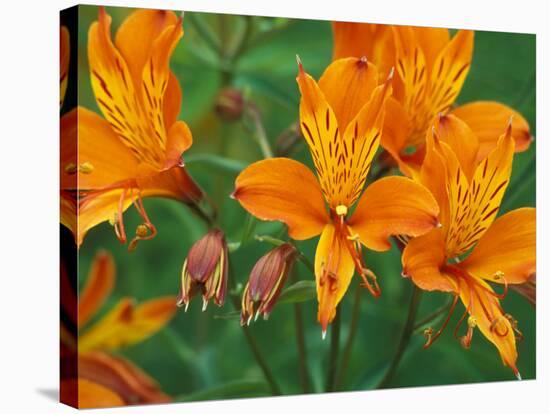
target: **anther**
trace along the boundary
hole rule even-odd
[[[81,163],[78,168],[78,171],[84,174],[89,174],[93,172],[94,168],[94,166],[89,162],[83,162],[85,163]]]
[[[471,316],[470,316],[467,321],[468,325],[469,328],[474,329],[477,325],[477,321],[475,317]]]
[[[141,224],[137,226],[136,231],[136,235],[138,238],[142,238],[147,236],[149,234],[149,230],[147,226],[145,224]]]
[[[65,166],[65,172],[70,175],[72,175],[76,173],[77,172],[77,168],[76,164],[72,163],[70,163]]]
[[[337,215],[340,216],[344,216],[347,214],[348,210],[348,208],[344,205],[338,205],[335,210]]]
[[[495,272],[494,276],[493,274],[493,278],[496,282],[497,281],[501,280],[504,276],[504,274],[503,272],[499,270],[500,271]]]

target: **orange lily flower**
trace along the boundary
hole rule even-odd
[[[397,234],[416,235],[424,234],[437,224],[438,206],[428,190],[410,179],[402,177],[386,177],[372,184],[361,194],[374,156],[378,148],[384,116],[384,105],[391,92],[391,76],[378,87],[378,70],[363,58],[348,58],[334,61],[325,71],[318,83],[305,72],[300,62],[297,80],[301,94],[300,113],[301,128],[314,162],[318,178],[304,165],[289,158],[275,158],[259,161],[246,168],[236,179],[236,188],[233,195],[248,212],[263,220],[280,220],[288,226],[289,236],[297,240],[309,239],[320,234],[315,260],[315,272],[319,305],[318,318],[325,335],[328,324],[335,318],[337,306],[348,288],[355,268],[373,295],[380,295],[375,275],[365,267],[362,255],[362,245],[379,252],[390,249],[389,236]]]
[[[436,115],[450,113],[459,117],[469,125],[479,139],[479,155],[481,160],[495,147],[497,138],[511,117],[516,151],[526,151],[532,139],[527,121],[517,112],[505,105],[491,101],[477,101],[453,108],[454,103],[460,92],[469,70],[472,58],[474,39],[474,31],[460,30],[451,38],[448,29],[337,22],[333,24],[334,40],[334,59],[352,56],[365,56],[379,66],[383,74],[395,66],[398,75],[394,83],[394,95],[387,101],[387,122],[381,144],[395,160],[403,173],[410,176],[419,171],[425,152],[425,138],[427,130]]]
[[[460,296],[466,310],[461,321],[469,314],[467,333],[461,339],[462,346],[469,347],[475,327],[479,328],[483,335],[497,347],[505,365],[510,366],[519,379],[519,373],[516,366],[517,353],[515,344],[517,331],[516,322],[501,308],[499,300],[505,296],[509,284],[521,284],[531,279],[536,270],[536,212],[534,208],[521,208],[507,213],[496,219],[500,204],[510,179],[515,143],[511,124],[497,141],[497,145],[482,161],[478,160],[479,142],[468,125],[453,115],[438,117],[427,139],[427,154],[418,179],[431,190],[441,209],[439,220],[443,226],[410,241],[403,252],[402,260],[404,276],[410,277],[415,284],[425,290],[438,290],[453,293],[455,297],[449,316],[441,329],[435,334],[430,330],[426,331],[429,346],[443,331]],[[495,293],[487,281],[501,284],[505,287],[502,295]],[[456,336],[461,323],[455,329]]]
[[[101,222],[108,221],[113,225],[118,239],[124,243],[127,239],[122,213],[133,203],[144,222],[136,228],[136,235],[128,247],[133,249],[138,240],[154,238],[156,231],[145,210],[141,199],[148,197],[167,197],[195,205],[202,197],[202,192],[183,167],[180,155],[192,145],[192,135],[185,122],[177,120],[181,102],[181,91],[177,80],[169,67],[169,59],[183,33],[182,22],[173,12],[156,10],[140,10],[131,14],[119,28],[113,44],[110,33],[111,18],[101,6],[98,20],[91,25],[88,35],[88,53],[93,91],[103,117],[81,106],[65,115],[62,125],[66,124],[62,131],[65,151],[61,158],[61,184],[64,191],[77,192],[78,206],[78,228],[74,236],[79,247],[87,231]]]
[[[132,404],[168,402],[170,398],[160,390],[157,384],[145,373],[129,361],[120,356],[113,355],[112,351],[141,342],[154,334],[164,327],[174,315],[176,310],[175,297],[171,296],[150,300],[138,305],[128,298],[121,299],[115,307],[93,325],[88,327],[88,323],[105,302],[111,292],[115,282],[115,268],[112,256],[106,253],[99,253],[94,260],[84,288],[79,296],[78,307],[75,306],[76,298],[71,290],[67,275],[62,270],[62,305],[69,320],[61,326],[62,350],[62,358],[72,358],[77,353],[78,362],[77,379],[70,375],[62,380],[62,393],[64,401],[74,401],[76,392],[78,399],[77,404],[79,408],[92,408]],[[78,327],[78,341],[70,332],[67,322]],[[78,313],[73,312],[78,308]]]

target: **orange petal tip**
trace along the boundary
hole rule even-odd
[[[296,54],[296,61],[298,65],[300,75],[304,74],[304,70],[302,62],[298,54]]]

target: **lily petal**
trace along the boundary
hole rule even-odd
[[[344,235],[339,235],[333,224],[327,224],[324,228],[317,246],[315,258],[315,269],[318,303],[319,301],[318,318],[324,332],[326,332],[328,325],[334,318],[336,314],[336,307],[343,297],[349,286],[354,272],[354,263],[345,243]]]
[[[63,189],[77,189],[70,185],[76,185],[76,176],[78,176],[78,184],[80,189],[89,190],[102,188],[134,178],[137,174],[138,162],[128,147],[122,143],[107,121],[97,114],[83,107],[79,107],[64,116],[62,120],[62,131],[64,135],[62,139],[61,164],[61,184]],[[72,163],[77,163],[67,153],[71,151],[78,151],[78,165],[76,165],[76,173],[67,167]],[[79,168],[83,166],[88,168]]]
[[[85,285],[79,297],[78,314],[78,326],[82,327],[101,307],[112,291],[115,280],[115,266],[113,258],[108,252],[99,252],[95,257]]]
[[[497,139],[508,124],[512,119],[512,135],[515,141],[515,152],[521,152],[528,149],[532,140],[528,123],[522,115],[508,106],[497,102],[489,101],[478,101],[459,106],[450,112],[455,115],[467,123],[479,139],[480,144],[478,160],[484,159],[496,146]]]
[[[374,62],[379,71],[379,76],[383,79],[387,77],[394,64],[395,54],[395,49],[391,27],[390,25],[345,22],[333,22],[332,24],[334,39],[333,60],[350,57],[354,57],[358,58],[365,56],[369,61]]]
[[[407,26],[392,26],[396,50],[396,69],[398,76],[402,83],[402,88],[401,93],[396,94],[397,99],[402,103],[406,111],[411,115],[418,112],[418,103],[422,101],[427,89],[428,75],[428,69],[425,56],[421,46],[416,38],[414,28]]]
[[[84,352],[92,350],[111,350],[141,342],[151,336],[165,326],[175,313],[176,309],[176,297],[166,297],[151,300],[137,306],[129,299],[124,299],[104,317],[82,335],[79,340],[79,351]]]
[[[456,99],[460,91],[468,73],[471,63],[473,51],[474,32],[467,30],[460,30],[440,53],[434,63],[433,68],[430,74],[430,85],[428,101],[432,107],[431,114],[445,113],[449,109]]]
[[[78,231],[75,235],[76,245],[80,247],[88,231],[97,225],[105,221],[114,221],[116,215],[119,211],[123,212],[132,204],[131,197],[124,197],[123,193],[126,189],[116,189],[100,193],[96,195],[85,197],[78,208]]]
[[[284,222],[289,228],[289,236],[300,241],[318,235],[323,229],[324,225],[328,222],[328,218],[321,189],[313,173],[301,163],[287,158],[272,158],[253,163],[240,173],[235,182],[235,190],[233,195],[248,212],[263,220],[278,220]]]
[[[411,167],[401,155],[407,146],[407,141],[412,131],[412,124],[404,107],[393,96],[388,98],[386,102],[384,123],[380,145],[390,154],[397,163],[402,173],[410,177],[412,174]]]
[[[484,161],[479,164],[476,170],[469,189],[469,202],[461,204],[458,208],[457,217],[463,217],[463,221],[453,220],[456,231],[450,230],[448,243],[450,251],[457,255],[466,252],[477,242],[489,227],[496,217],[503,197],[510,179],[514,149],[514,141],[511,134],[510,125],[499,140],[497,146]],[[455,201],[457,198],[452,197]]]
[[[440,115],[434,119],[433,127],[438,137],[442,142],[446,142],[454,152],[460,164],[461,169],[466,176],[469,182],[473,176],[475,168],[477,167],[477,158],[479,147],[479,143],[477,137],[465,122],[453,115]]]
[[[166,157],[165,168],[169,168],[180,163],[181,163],[181,154],[185,151],[192,145],[193,140],[191,131],[185,122],[181,121],[177,121],[172,126],[169,131],[166,151]]]
[[[152,378],[139,368],[126,359],[102,352],[93,351],[93,352],[80,353],[78,361],[79,369],[79,381],[83,379],[95,382],[108,388],[120,396],[127,405],[135,404],[154,403],[165,403],[171,400],[169,396],[162,392],[159,386]]]
[[[361,197],[349,223],[353,229],[359,236],[361,242],[370,249],[378,251],[384,251],[392,248],[388,238],[393,235],[419,236],[426,233],[436,226],[439,208],[433,196],[426,188],[410,179],[396,176],[382,178],[369,185]]]
[[[150,101],[152,98],[149,84],[143,86],[141,80],[138,85],[134,81],[125,59],[113,44],[110,33],[111,18],[101,6],[98,21],[91,24],[88,35],[88,57],[91,73],[91,81],[96,100],[104,116],[125,145],[132,149],[140,161],[148,163],[158,169],[162,168],[166,139],[165,129],[159,127],[158,123],[163,122],[163,115],[158,121],[156,114],[163,110],[161,104],[152,112]],[[145,111],[145,100],[151,113]],[[148,100],[144,95],[149,92]],[[151,120],[152,115],[156,120]]]
[[[493,282],[519,284],[526,282],[536,271],[536,208],[521,208],[510,212],[498,218],[489,228],[481,238],[471,254],[462,262],[461,267],[476,276]]]
[[[378,72],[375,66],[365,58],[350,57],[350,58],[336,60],[328,66],[319,80],[318,85],[325,97],[327,102],[333,110],[337,120],[340,131],[345,131],[350,122],[354,118],[370,99],[374,88],[378,86]]]
[[[456,292],[457,288],[456,284],[451,276],[441,270],[446,261],[444,234],[442,229],[437,228],[422,236],[411,239],[404,250],[402,255],[403,275],[411,278],[414,283],[423,290],[431,291],[435,290],[447,292]]]
[[[61,389],[70,389],[78,393],[78,397],[75,402],[74,397],[65,395],[63,401],[74,401],[79,409],[100,408],[106,408],[126,405],[123,399],[115,392],[103,385],[80,377],[78,380],[72,379],[63,380],[60,386]]]
[[[300,106],[300,122],[302,133],[309,147],[323,193],[332,208],[345,203],[344,197],[338,189],[338,185],[334,183],[339,159],[345,156],[345,151],[335,113],[328,103],[322,91],[312,77],[304,71],[302,64],[299,61],[299,73],[297,79],[301,95]]]
[[[338,159],[338,165],[341,170],[339,175],[335,178],[336,182],[340,181],[339,191],[345,195],[343,204],[349,206],[357,200],[363,189],[370,167],[378,149],[381,138],[382,130],[385,117],[385,108],[387,100],[392,92],[392,77],[390,76],[385,83],[375,88],[370,99],[353,119],[345,130],[342,145],[344,149],[342,163]],[[349,154],[347,152],[347,148],[351,149]],[[343,169],[339,166],[343,164]]]
[[[444,28],[424,27],[413,27],[412,29],[415,35],[416,42],[420,45],[426,60],[427,67],[431,70],[437,57],[449,42],[450,38],[448,29]]]
[[[174,12],[165,10],[143,9],[132,13],[123,21],[118,30],[115,37],[115,45],[127,63],[133,78],[136,85],[140,84],[144,67],[151,55],[154,42],[166,29],[175,25],[178,20]]]
[[[485,337],[494,344],[497,348],[504,364],[512,368],[516,377],[519,373],[516,365],[517,355],[514,331],[509,320],[505,316],[500,305],[498,300],[490,286],[484,281],[479,279],[475,279],[475,283],[468,278],[458,278],[461,299],[471,316],[475,318],[476,325]]]

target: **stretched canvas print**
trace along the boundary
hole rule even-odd
[[[409,26],[94,6],[77,6],[60,12],[60,63],[61,401],[83,408],[484,382],[535,379],[536,372],[535,47],[535,35]]]

